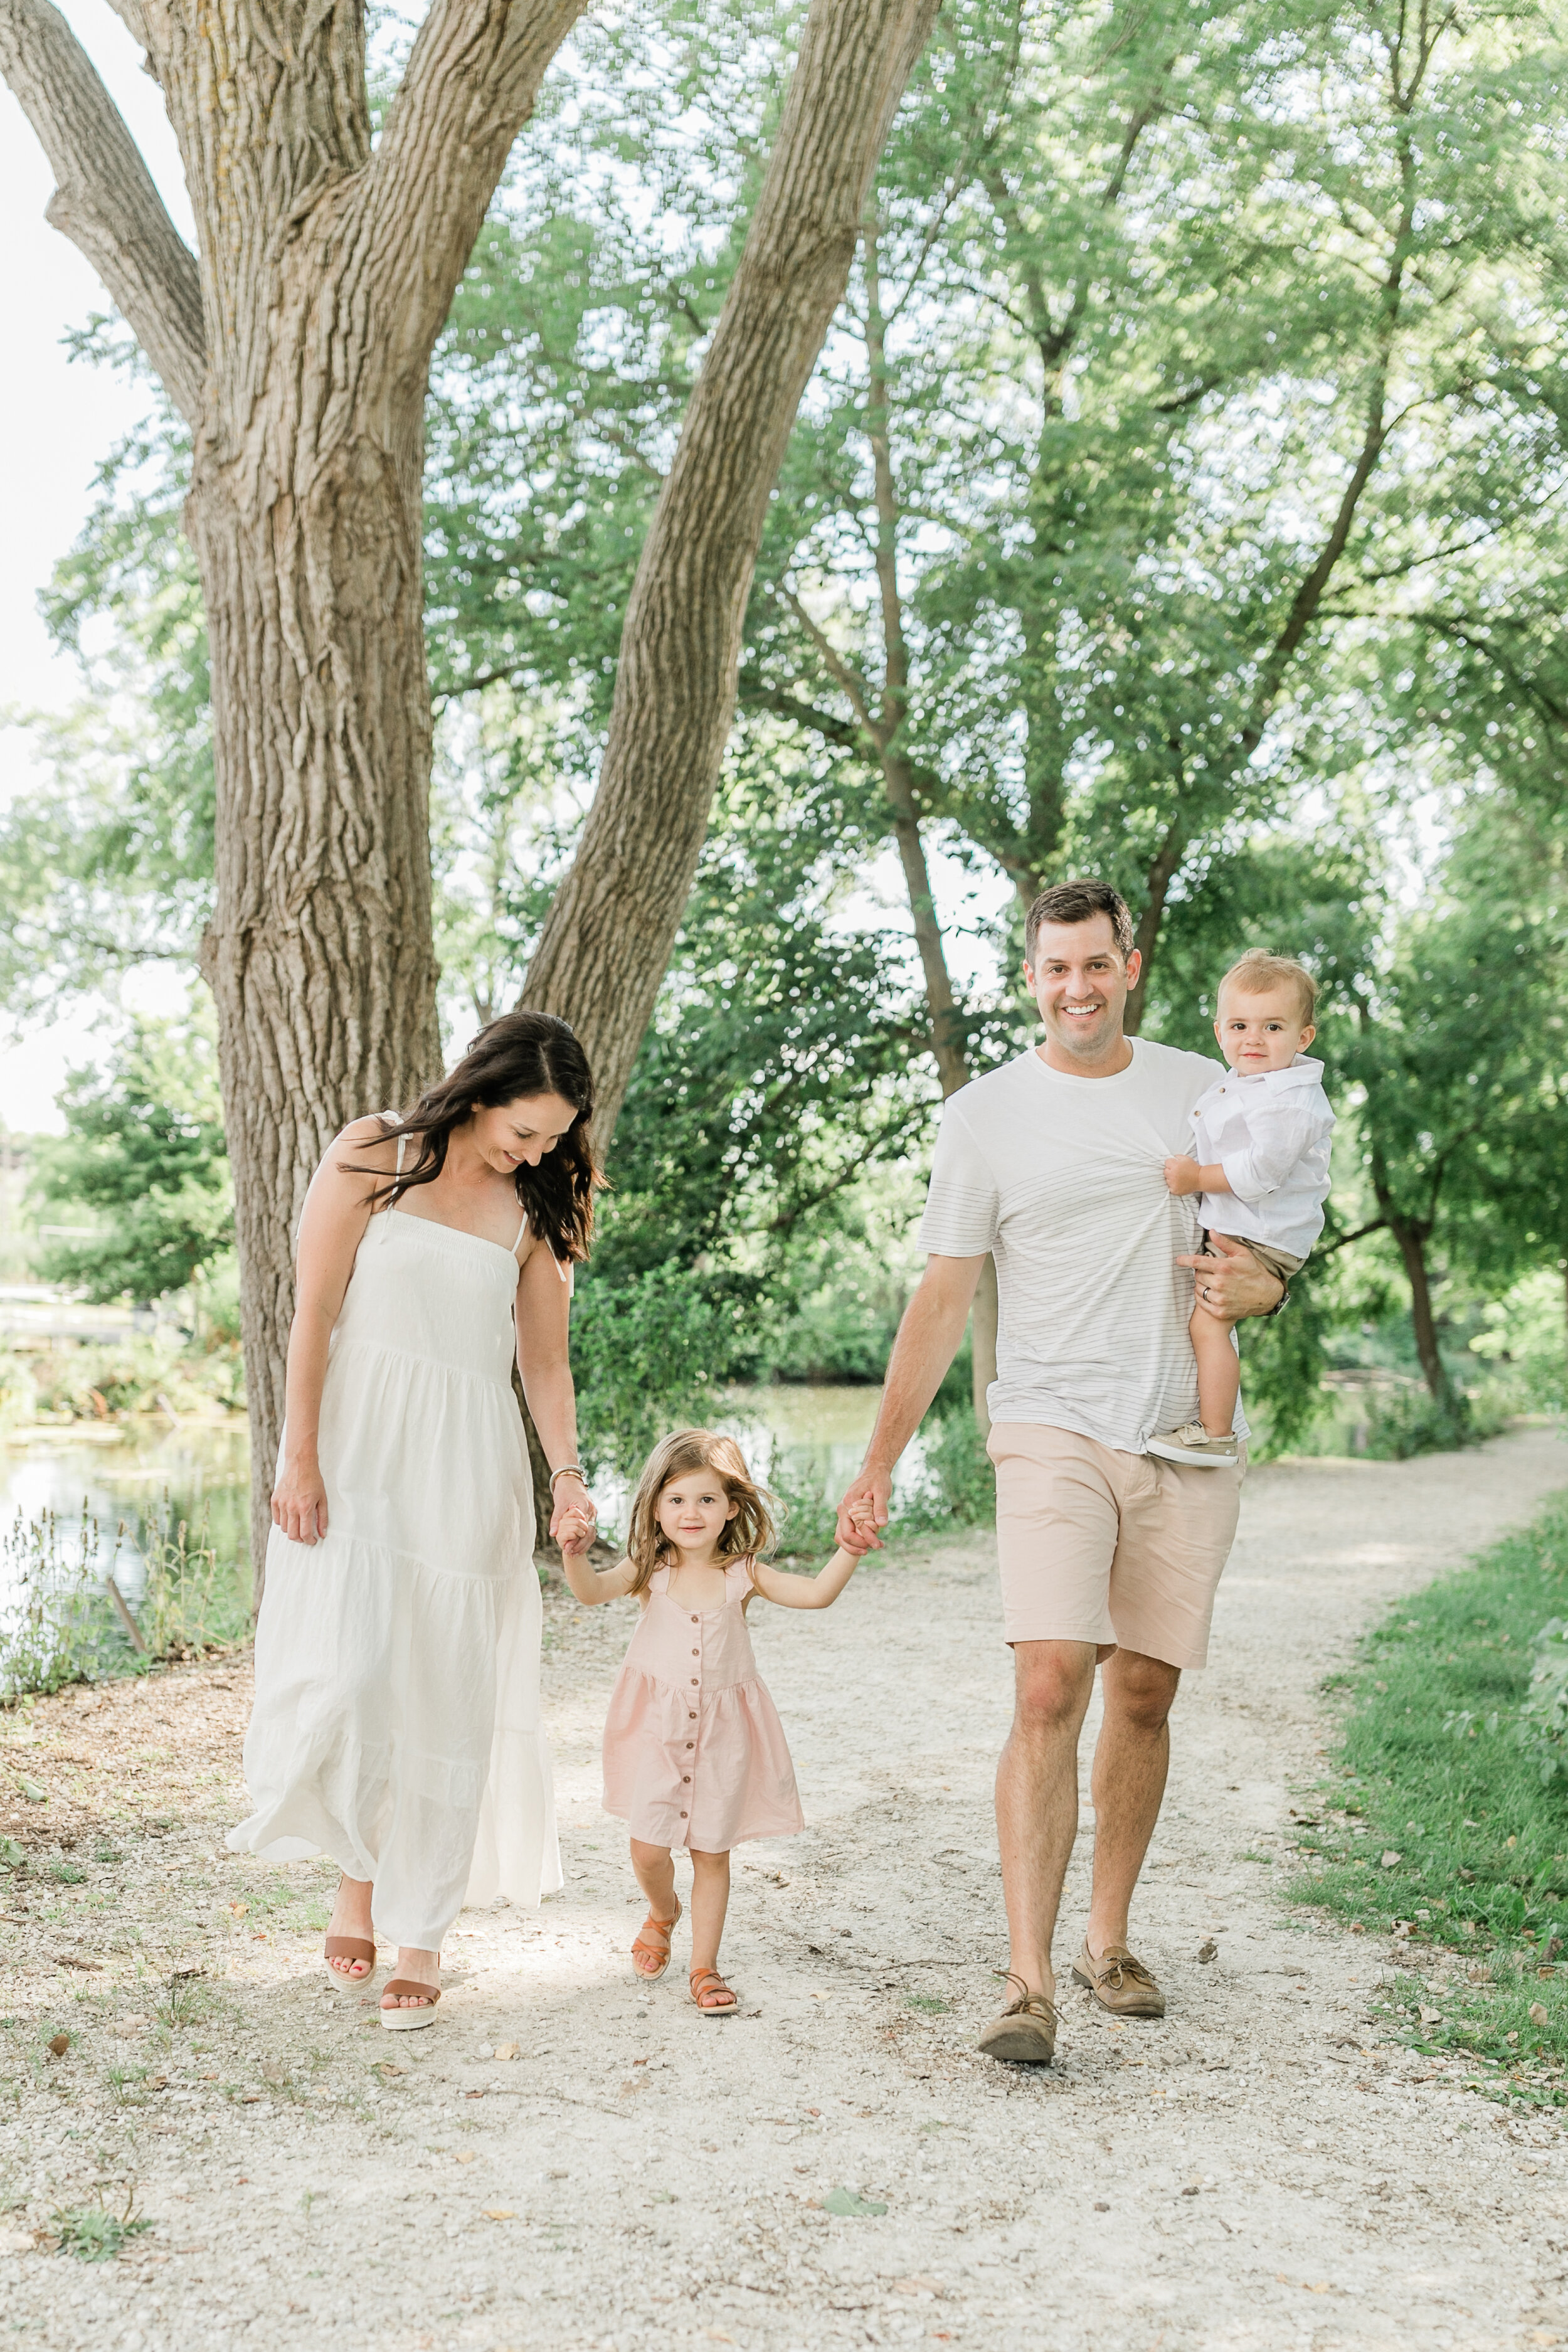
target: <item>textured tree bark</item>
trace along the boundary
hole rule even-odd
[[[438,1068],[427,825],[430,724],[421,616],[421,424],[430,352],[511,145],[582,0],[434,0],[378,145],[373,149],[359,0],[218,0],[200,13],[161,0],[116,0],[165,94],[198,228],[198,256],[184,248],[113,105],[62,17],[44,0],[0,0],[0,66],[31,119],[60,183],[48,215],[92,259],[194,433],[193,485],[185,518],[204,591],[211,643],[216,810],[216,906],[202,960],[217,1003],[226,1117],[234,1176],[253,1452],[253,1546],[259,1586],[293,1291],[290,1234],[314,1164],[346,1119],[408,1099]]]
[[[1426,1255],[1426,1233],[1419,1227],[1392,1215],[1387,1222],[1397,1242],[1411,1293],[1413,1325],[1417,1356],[1426,1383],[1435,1402],[1446,1412],[1453,1412],[1457,1406],[1453,1387],[1441,1356]]]
[[[813,0],[777,139],[744,250],[690,404],[643,553],[625,621],[609,734],[599,785],[575,862],[553,901],[521,1001],[571,1019],[595,1069],[600,1144],[610,1136],[689,891],[732,718],[743,615],[766,511],[801,395],[846,285],[871,176],[899,99],[936,15],[938,0]]]

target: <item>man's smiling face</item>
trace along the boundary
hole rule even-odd
[[[1068,1062],[1092,1073],[1092,1066],[1116,1059],[1121,1054],[1123,1013],[1128,993],[1135,984],[1142,961],[1136,950],[1124,961],[1116,946],[1110,916],[1098,914],[1081,923],[1040,923],[1035,940],[1033,961],[1024,968],[1049,1042]]]

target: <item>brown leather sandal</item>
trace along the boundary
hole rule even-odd
[[[377,1948],[374,1939],[328,1935],[325,1938],[323,1958],[329,1977],[339,1985],[364,1983],[376,1967]],[[333,1968],[331,1964],[335,1958],[365,1963],[363,1975],[357,1975]]]
[[[724,2016],[732,2013],[738,2005],[738,1998],[715,1969],[692,1969],[689,1979],[691,1998],[704,2016]]]
[[[394,1978],[384,1988],[379,2015],[382,2027],[394,2031],[412,2031],[426,2027],[435,2022],[436,2006],[441,1996],[440,1988],[417,1980]],[[405,1996],[416,1999],[418,2005],[405,2008],[395,2005]],[[395,2004],[386,2006],[389,2000]]]
[[[634,1969],[640,1980],[647,1982],[656,1981],[667,1971],[670,1960],[672,1930],[682,1916],[682,1907],[677,1898],[677,1912],[668,1922],[657,1920],[650,1910],[631,1948]],[[644,1955],[657,1965],[644,1967]],[[662,1952],[658,1943],[649,1939],[654,1937],[662,1938]]]

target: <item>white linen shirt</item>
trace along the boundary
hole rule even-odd
[[[1198,1211],[1205,1227],[1239,1240],[1259,1242],[1304,1260],[1321,1234],[1329,1184],[1331,1136],[1337,1120],[1321,1085],[1322,1062],[1300,1055],[1285,1068],[1244,1076],[1231,1071],[1206,1090],[1192,1109],[1195,1157],[1200,1165],[1222,1165],[1230,1192],[1202,1194]]]

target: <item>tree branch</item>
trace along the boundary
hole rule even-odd
[[[584,0],[435,0],[417,37],[367,177],[364,203],[373,296],[396,372],[425,367],[516,138],[531,113],[545,71],[584,5]]]
[[[45,216],[87,257],[132,331],[178,410],[193,427],[199,420],[206,361],[198,264],[177,233],[123,119],[66,20],[47,0],[0,0],[0,68],[43,147],[58,183]]]

